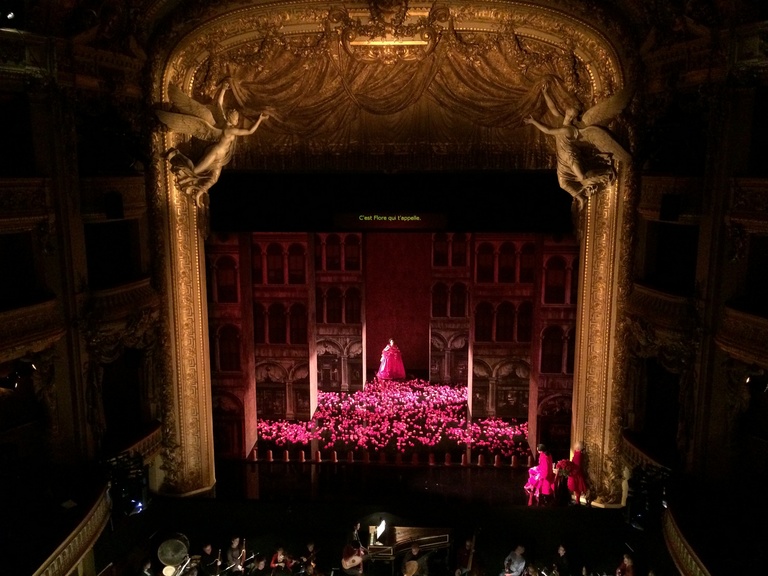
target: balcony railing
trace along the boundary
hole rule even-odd
[[[57,300],[49,300],[41,303],[0,312],[0,324],[3,328],[0,340],[0,362],[12,360],[30,353],[35,353],[47,348],[60,339],[65,333],[64,320]]]
[[[108,484],[102,491],[93,506],[89,509],[80,523],[37,570],[34,572],[33,576],[66,576],[73,573],[79,564],[94,545],[109,521],[112,508]]]
[[[719,347],[732,356],[748,364],[763,364],[768,356],[768,319],[753,315],[730,308],[725,307],[715,339]]]

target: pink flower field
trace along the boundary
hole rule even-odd
[[[527,422],[508,421],[498,418],[485,418],[467,422],[467,386],[435,385],[422,380],[399,381],[375,380],[366,384],[363,390],[352,393],[320,392],[316,411],[311,421],[259,420],[258,433],[262,444],[285,448],[309,447],[311,442],[318,441],[319,450],[343,452],[352,451],[416,453],[421,452],[458,452],[471,448],[473,453],[507,458],[513,456],[528,457]]]

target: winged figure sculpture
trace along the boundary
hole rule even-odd
[[[270,116],[265,112],[247,128],[239,127],[240,115],[237,109],[225,109],[224,100],[226,93],[230,88],[229,81],[225,80],[220,86],[211,105],[202,104],[186,94],[178,86],[169,85],[169,97],[173,106],[172,111],[157,110],[156,113],[161,122],[173,131],[211,142],[196,162],[189,158],[176,148],[171,148],[166,154],[179,186],[185,193],[195,197],[196,201],[216,183],[224,166],[231,160],[237,138],[255,133],[262,121]]]
[[[554,137],[557,160],[557,172],[559,185],[573,197],[580,209],[588,198],[606,184],[610,183],[616,176],[614,161],[627,162],[631,161],[631,156],[604,125],[622,111],[632,96],[632,88],[627,86],[610,97],[596,104],[579,117],[579,109],[569,105],[562,113],[550,94],[548,84],[543,84],[542,93],[550,112],[560,123],[551,126],[543,123],[530,116],[523,121],[527,124],[532,124],[543,133]]]

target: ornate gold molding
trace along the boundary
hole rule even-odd
[[[663,513],[662,520],[662,530],[667,547],[681,575],[686,576],[711,576],[709,572],[686,539],[675,519],[671,511],[667,510]]]
[[[748,364],[755,364],[768,368],[768,319],[763,318],[729,308],[724,307],[719,326],[714,340],[720,348],[731,356]]]
[[[81,211],[85,221],[104,220],[104,193],[118,193],[122,201],[123,215],[128,218],[133,218],[143,215],[146,211],[146,180],[143,175],[130,177],[114,177],[84,178],[80,180]]]
[[[0,179],[0,228],[5,232],[26,231],[44,226],[46,230],[52,221],[49,215],[52,211],[51,199],[50,180],[42,178],[20,178],[16,179]]]
[[[39,352],[51,346],[65,335],[66,330],[63,317],[58,300],[50,300],[39,304],[11,310],[0,312],[0,324],[3,328],[0,340],[0,363],[31,354]]]
[[[748,178],[737,178],[732,181],[732,198],[731,207],[727,219],[731,227],[738,226],[747,233],[753,233],[764,234],[768,233],[768,179]]]
[[[681,204],[680,221],[697,222],[702,212],[702,194],[701,189],[704,183],[703,178],[662,176],[651,176],[643,175],[642,180],[642,186],[640,202],[638,208],[638,213],[648,220],[659,220],[661,211],[662,200],[664,196],[673,195],[681,197]]]
[[[625,339],[625,326],[620,320],[624,313],[629,284],[629,272],[631,264],[632,210],[635,203],[635,190],[630,171],[625,171],[606,193],[591,198],[580,218],[581,242],[580,293],[576,364],[574,372],[574,401],[572,438],[583,442],[589,455],[587,474],[599,504],[619,503],[622,497],[623,463],[621,453],[623,418],[621,408],[626,392],[627,353]]]

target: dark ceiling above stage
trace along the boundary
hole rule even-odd
[[[554,171],[521,172],[401,173],[390,174],[376,173],[244,173],[225,170],[210,194],[211,230],[216,232],[259,231],[343,231],[436,230],[478,232],[538,232],[554,234],[572,234],[571,197],[558,186]]]

